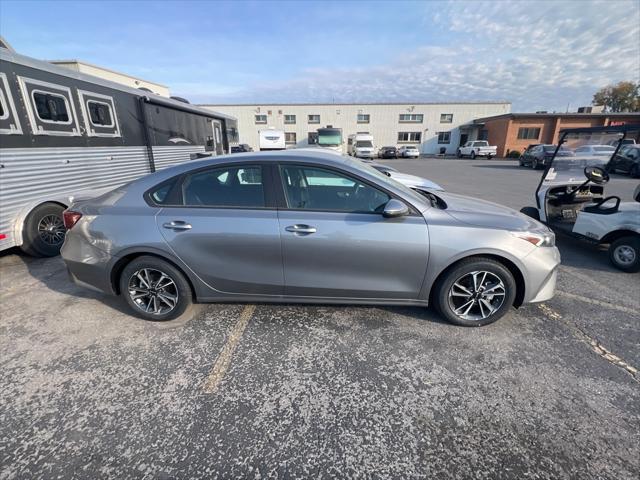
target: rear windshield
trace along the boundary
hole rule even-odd
[[[486,141],[476,141],[474,144],[474,146],[488,146],[488,142]]]

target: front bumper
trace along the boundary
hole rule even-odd
[[[555,293],[557,278],[557,273],[561,260],[559,250],[555,247],[536,247],[532,252],[523,259],[525,280],[525,291],[523,303],[534,303],[546,301],[552,298]]]

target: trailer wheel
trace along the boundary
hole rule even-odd
[[[57,256],[64,241],[66,230],[64,226],[62,214],[65,208],[59,204],[51,203],[45,203],[34,208],[27,217],[24,225],[22,250],[29,255],[39,257],[50,257]]]
[[[625,272],[634,273],[640,271],[640,237],[636,236],[626,236],[620,238],[612,243],[609,248],[609,256],[610,260],[615,267]]]

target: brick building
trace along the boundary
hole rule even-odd
[[[464,138],[471,140],[479,138],[488,140],[491,145],[497,145],[497,156],[506,156],[509,151],[515,150],[522,152],[528,145],[537,143],[552,144],[557,143],[559,136],[559,131],[566,128],[573,128],[603,126],[626,124],[640,124],[640,112],[633,113],[512,113],[476,119],[471,123],[460,127],[464,134]]]

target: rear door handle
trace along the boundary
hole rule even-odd
[[[316,228],[308,225],[300,224],[295,224],[297,225],[287,226],[285,229],[286,231],[298,234],[301,234],[306,235],[316,233]]]
[[[189,230],[192,228],[192,225],[187,223],[183,221],[175,220],[177,221],[173,221],[162,224],[164,228],[169,229],[176,231],[180,231]]]

